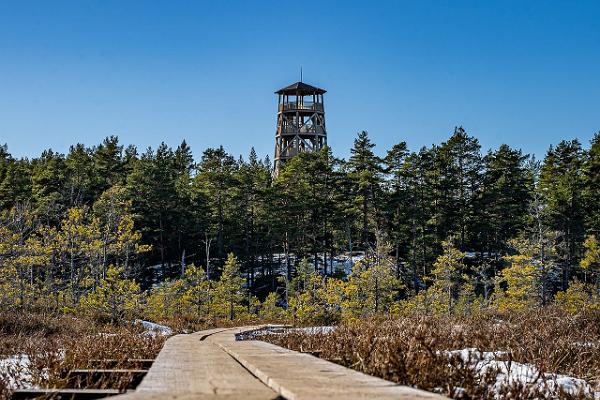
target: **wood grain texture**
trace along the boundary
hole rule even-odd
[[[344,400],[367,399],[393,399],[397,400],[420,399],[437,400],[445,397],[396,384],[352,370],[305,353],[300,353],[260,341],[236,341],[235,335],[256,327],[209,330],[187,335],[177,335],[168,340],[145,377],[135,392],[119,396],[119,400],[184,399],[242,399],[255,400],[278,399],[298,400],[311,399]]]

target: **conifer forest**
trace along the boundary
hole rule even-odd
[[[91,147],[76,143],[65,155],[48,150],[33,159],[15,159],[6,145],[0,148],[0,301],[2,308],[24,308],[94,313],[97,318],[114,322],[132,317],[237,318],[243,315],[280,314],[303,322],[330,324],[345,318],[402,313],[417,309],[427,313],[467,313],[476,308],[521,309],[558,303],[569,309],[600,308],[600,133],[589,144],[567,139],[551,146],[541,161],[507,145],[484,151],[476,138],[459,126],[445,142],[415,150],[400,142],[379,157],[366,131],[357,134],[348,160],[338,159],[330,148],[293,157],[274,178],[269,158],[259,159],[253,148],[247,156],[230,155],[223,147],[205,149],[197,161],[185,141],[175,149],[163,144],[143,151],[121,144],[114,135]],[[110,305],[115,291],[123,300]]]

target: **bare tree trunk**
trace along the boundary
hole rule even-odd
[[[182,253],[181,260],[181,275],[180,273],[181,278],[183,278],[185,274],[186,265],[185,262],[185,250],[184,248]]]

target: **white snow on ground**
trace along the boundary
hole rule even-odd
[[[114,333],[111,333],[101,332],[96,334],[98,335],[96,336],[105,337],[113,337],[118,336]]]
[[[6,384],[9,389],[17,389],[21,388],[25,389],[36,388],[37,386],[33,384],[33,375],[32,371],[36,368],[32,364],[28,355],[24,354],[10,356],[4,359],[0,358],[0,379]],[[47,380],[49,376],[47,368],[35,371],[36,380],[38,379]],[[65,355],[64,350],[60,350],[55,354],[59,359],[63,359]]]
[[[334,258],[332,263],[334,271],[343,271],[346,276],[350,275],[352,272],[353,266],[357,263],[361,261],[365,258],[365,254],[356,254],[351,256],[345,255],[340,255]]]
[[[170,327],[142,320],[136,320],[135,323],[137,324],[141,324],[146,331],[144,334],[150,336],[160,335],[165,336],[171,335],[174,333]]]
[[[10,389],[25,388],[32,388],[32,375],[30,369],[30,361],[28,355],[16,355],[4,359],[0,359],[0,378],[6,381],[7,385]]]
[[[595,348],[600,346],[600,343],[596,342],[586,342],[581,341],[577,342],[573,342],[573,345],[577,347],[591,348]]]
[[[328,334],[334,331],[335,327],[331,326],[315,326],[315,327],[293,328],[287,328],[285,333],[290,332],[298,332],[310,334]]]
[[[549,373],[541,373],[538,368],[530,364],[525,364],[501,360],[507,356],[507,352],[482,352],[475,348],[442,352],[446,355],[459,358],[466,364],[472,366],[476,374],[482,377],[489,373],[497,372],[496,381],[491,388],[499,397],[502,389],[520,384],[532,391],[537,389],[546,394],[547,398],[555,398],[562,392],[572,395],[578,395],[582,394],[589,398],[600,399],[600,392],[596,392],[585,380],[564,375]]]
[[[267,325],[262,328],[236,335],[236,340],[257,340],[261,336],[272,334],[276,335],[279,334],[284,334],[292,332],[297,332],[311,334],[327,334],[332,332],[336,328],[332,326],[321,326],[298,328],[293,328],[288,326],[278,325]]]

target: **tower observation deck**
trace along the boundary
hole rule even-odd
[[[289,159],[302,152],[312,152],[321,150],[327,143],[327,134],[326,130],[323,97],[325,90],[301,82],[297,82],[277,91],[278,99],[277,125],[274,163],[274,176],[278,175],[282,165]]]

